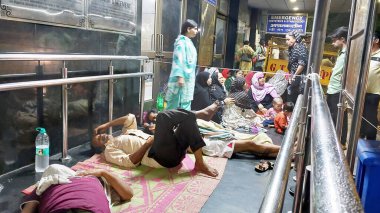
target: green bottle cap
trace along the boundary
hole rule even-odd
[[[38,128],[37,126],[36,131],[39,131],[41,133],[46,133],[46,132],[45,128],[39,127]]]

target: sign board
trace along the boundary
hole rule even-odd
[[[0,0],[0,18],[12,20],[38,23],[61,26],[74,27],[86,29],[93,29],[121,33],[136,34],[137,8],[137,0],[47,0]]]
[[[268,61],[266,68],[266,72],[272,72],[274,73],[278,71],[278,70],[282,70],[286,72],[289,72],[287,68],[288,65],[288,61],[287,60],[279,59],[275,59],[270,58]],[[330,80],[331,75],[332,71],[332,67],[325,66],[321,66],[320,71],[321,80],[320,81],[321,85],[326,86],[327,86]]]
[[[217,6],[217,0],[205,0],[206,2],[214,6]]]
[[[267,33],[278,34],[285,34],[291,31],[296,31],[303,35],[306,34],[307,20],[307,14],[294,14],[296,15],[290,14],[269,14],[267,17],[267,24],[266,31]]]
[[[71,26],[84,27],[85,17],[85,2],[82,0],[35,0],[32,1],[28,0],[1,0],[1,18],[23,20],[35,22],[41,22],[49,24],[64,25]]]
[[[137,9],[136,0],[113,0],[109,1],[99,0],[92,0],[88,2],[88,15],[87,13],[88,21],[88,28],[107,30],[114,31],[123,32],[132,34],[136,34],[136,23]]]

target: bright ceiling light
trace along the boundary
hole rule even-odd
[[[296,0],[290,0],[290,2],[296,2]]]
[[[298,7],[294,7],[293,9],[294,11],[298,11],[300,9]]]

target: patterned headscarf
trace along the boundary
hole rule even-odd
[[[266,95],[271,93],[274,89],[275,92],[275,89],[272,84],[264,83],[264,85],[260,85],[259,83],[259,79],[264,78],[264,73],[260,72],[257,72],[252,78],[252,83],[251,87],[252,91],[252,96],[255,101],[256,102],[260,102],[264,99]]]
[[[235,79],[234,80],[231,85],[231,93],[244,91],[245,79],[242,77],[238,77]]]
[[[229,96],[235,99],[235,105],[242,108],[246,109],[250,109],[251,108],[250,104],[250,100],[246,92],[245,90],[244,92],[245,79],[242,77],[237,77],[232,83],[231,88],[231,92]]]
[[[292,31],[288,33],[288,35],[294,37],[297,43],[300,43],[302,41],[302,37],[299,33],[299,32],[296,31]]]

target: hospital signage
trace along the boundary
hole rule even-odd
[[[269,14],[267,20],[267,33],[276,34],[285,34],[291,31],[296,31],[303,35],[306,34],[307,18],[307,14],[300,14],[296,15],[288,14]]]
[[[206,0],[206,2],[214,6],[217,6],[217,0]]]

